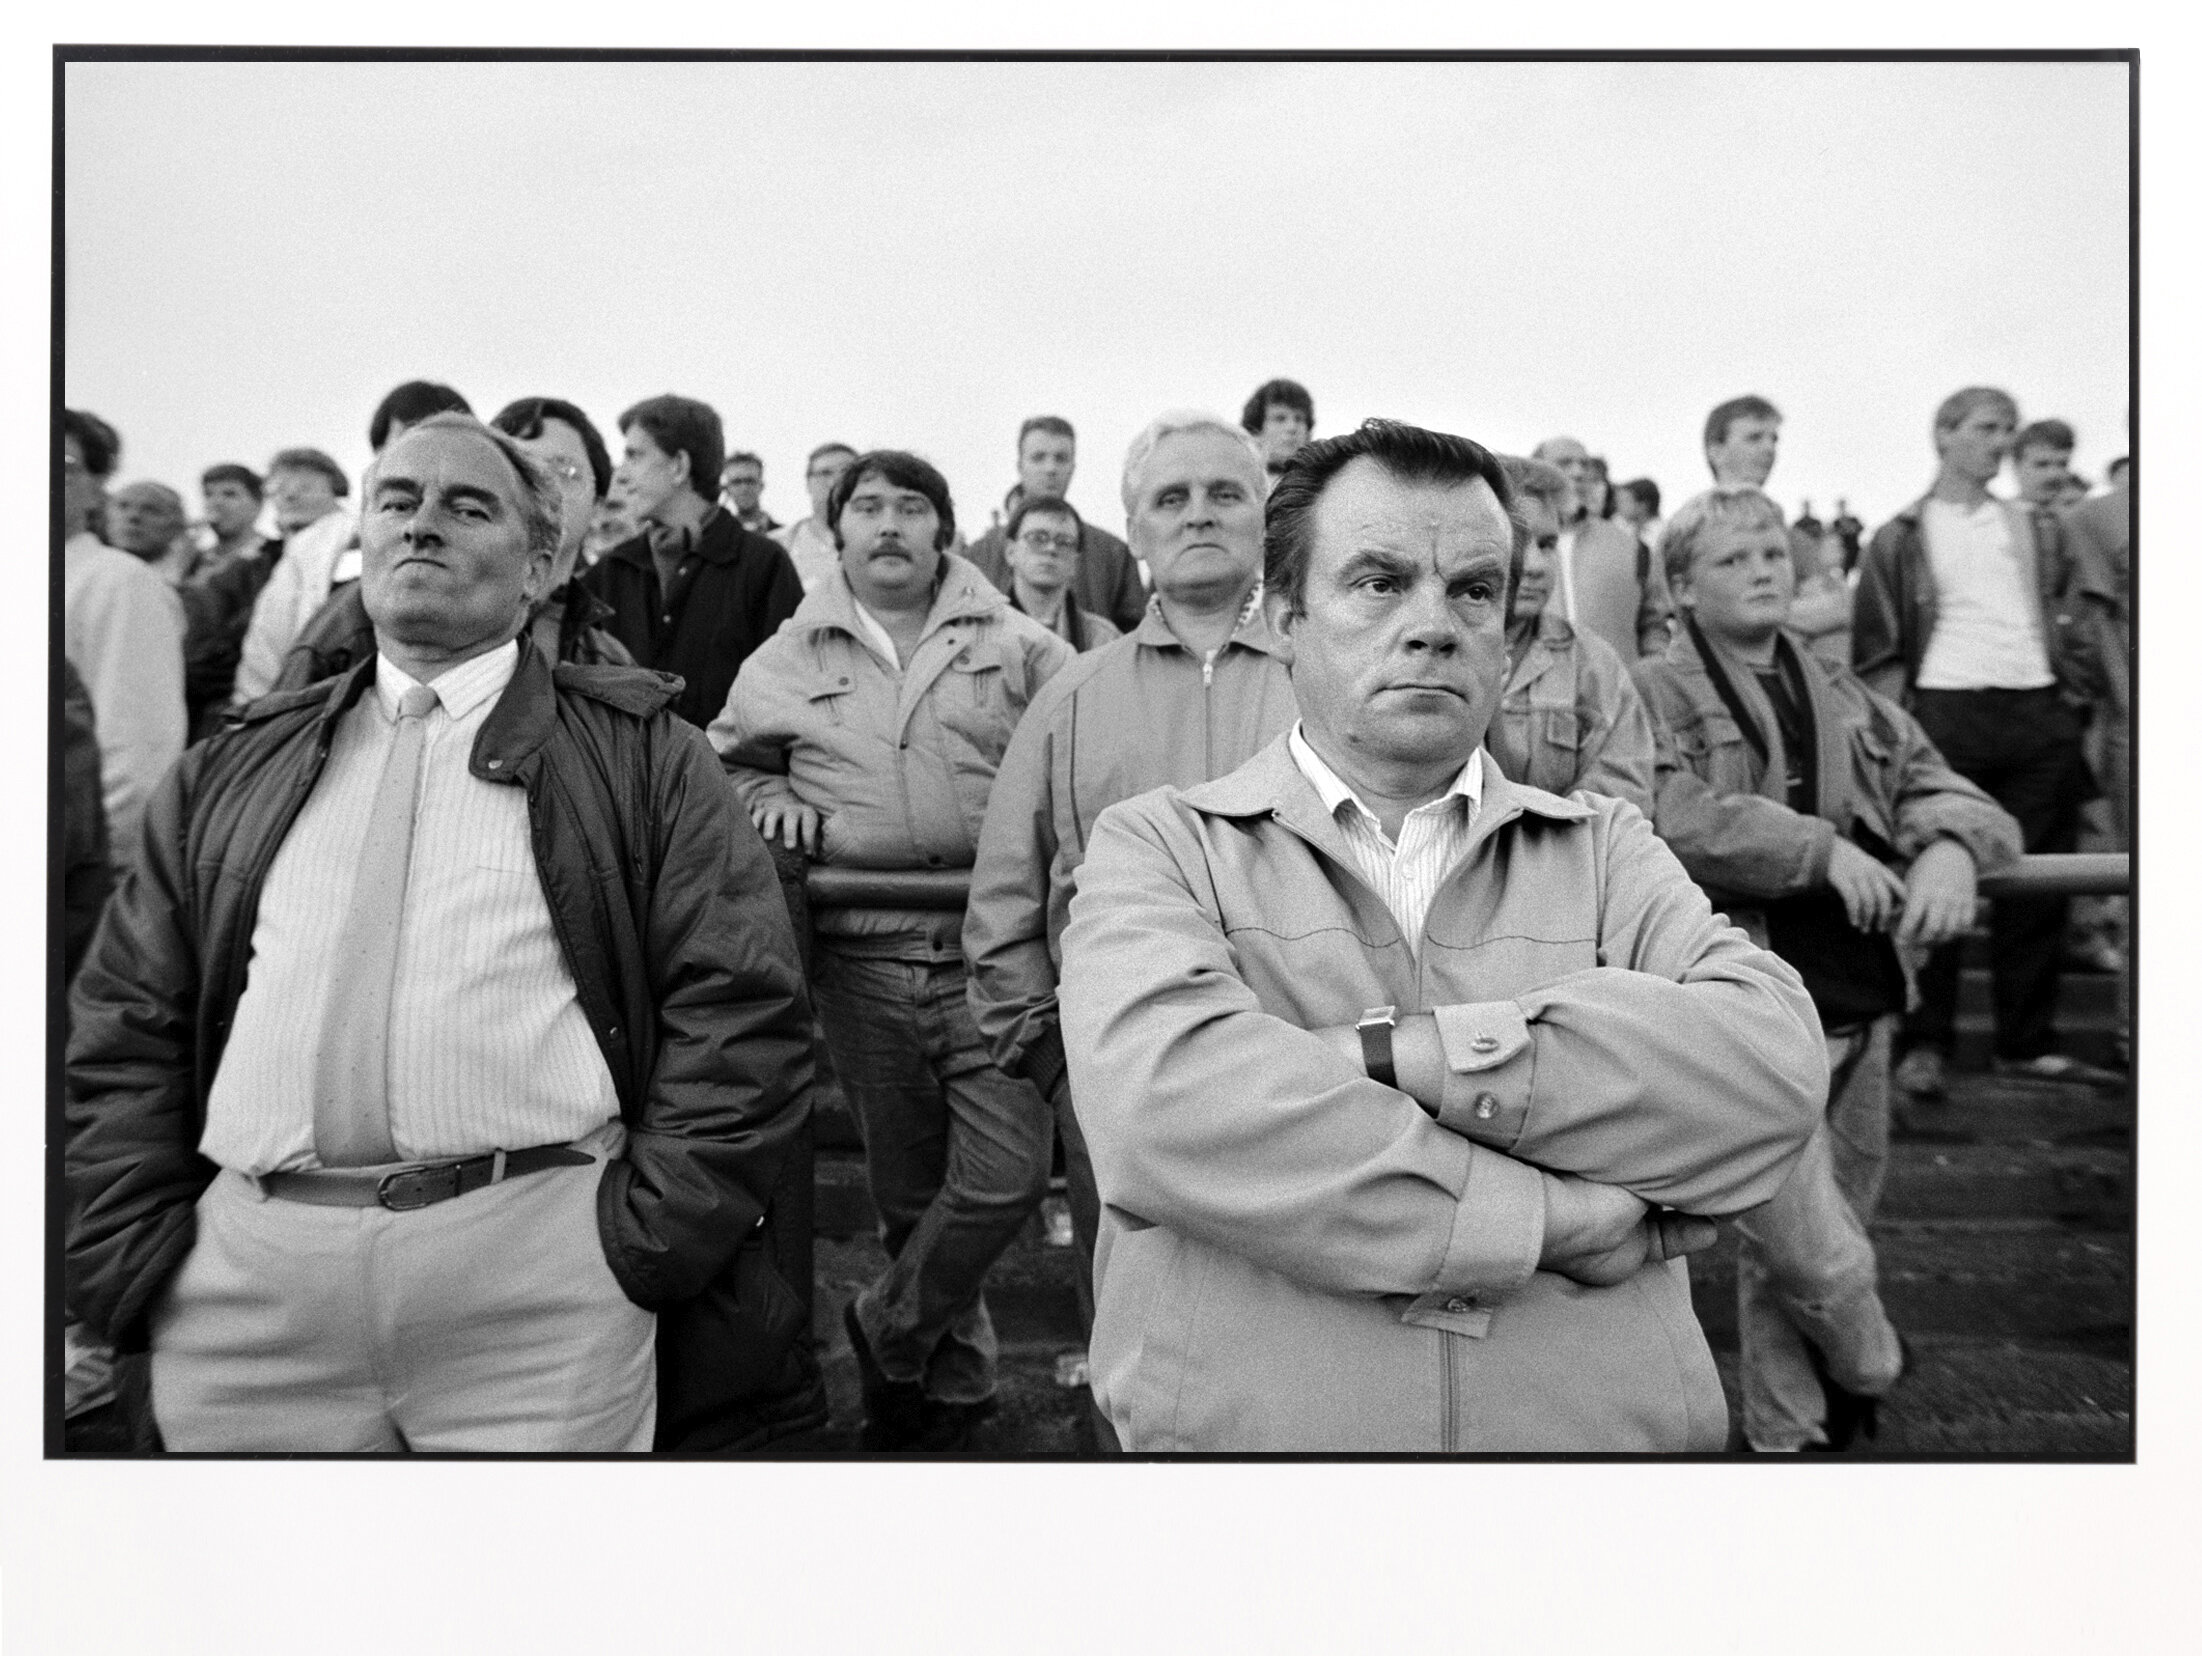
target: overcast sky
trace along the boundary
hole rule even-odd
[[[448,380],[485,415],[521,393],[567,395],[607,427],[631,401],[667,389],[704,397],[767,463],[767,509],[800,516],[802,457],[822,439],[917,448],[943,465],[966,522],[980,528],[1011,479],[1015,426],[1028,413],[1063,413],[1082,435],[1075,503],[1116,526],[1124,445],[1147,417],[1172,404],[1236,410],[1257,382],[1282,373],[1312,388],[1322,434],[1380,413],[1456,430],[1514,451],[1564,431],[1678,499],[1705,481],[1697,433],[1714,401],[1758,390],[1787,414],[1776,496],[1882,519],[1929,480],[1931,408],[1960,384],[1992,382],[2077,425],[2087,474],[2127,448],[2127,70],[2116,64],[75,64],[66,71],[66,399],[110,418],[126,439],[121,475],[189,487],[204,465],[312,442],[357,472],[372,404],[401,378]]]

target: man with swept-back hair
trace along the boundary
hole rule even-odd
[[[1131,633],[1074,661],[1035,699],[1005,753],[988,803],[963,930],[973,1010],[998,1064],[1027,1078],[1050,1100],[1063,1149],[1073,1229],[1085,1268],[1079,1282],[1083,1320],[1091,1322],[1091,1268],[1100,1207],[1066,1072],[1056,1004],[1061,939],[1092,824],[1105,807],[1159,785],[1194,786],[1233,769],[1286,729],[1295,715],[1290,687],[1259,604],[1264,461],[1252,438],[1218,415],[1180,409],[1157,416],[1132,442],[1123,467],[1122,490],[1129,542],[1153,573],[1153,602]]]
[[[700,728],[716,717],[743,662],[794,612],[804,592],[787,552],[775,541],[745,529],[717,499],[725,450],[721,418],[709,404],[669,393],[639,402],[619,416],[625,451],[616,474],[626,503],[643,532],[607,551],[579,580],[612,611],[606,629],[644,666],[679,674],[684,682],[674,710]]]
[[[1088,613],[1106,618],[1119,632],[1135,628],[1148,600],[1136,563],[1124,541],[1081,519],[1073,591],[1079,605]],[[1003,500],[1003,518],[1013,520],[1024,501],[1036,498],[1066,498],[1076,466],[1076,433],[1069,421],[1057,415],[1036,415],[1022,422],[1017,443],[1018,481]],[[1006,527],[998,523],[970,544],[965,556],[1005,593],[1013,589]]]
[[[577,405],[555,397],[533,396],[516,400],[493,417],[491,427],[510,436],[549,473],[560,500],[560,528],[548,589],[531,610],[529,629],[537,647],[554,659],[586,664],[634,665],[630,652],[604,628],[610,609],[572,578],[596,505],[608,492],[613,468],[602,437]],[[288,653],[274,689],[293,689],[337,675],[374,652],[374,629],[358,582],[337,591],[301,633]]]
[[[1480,747],[1505,682],[1511,486],[1496,456],[1459,436],[1379,421],[1301,450],[1269,496],[1264,607],[1299,706],[1294,729],[1216,783],[1151,791],[1107,809],[1093,830],[1062,948],[1062,1036],[1103,1202],[1092,1363],[1096,1396],[1128,1451],[1636,1451],[1722,1448],[1726,1410],[1679,1256],[1710,1245],[1718,1218],[1771,1198],[1810,1137],[1827,1076],[1811,1010],[1794,973],[1719,919],[1633,806],[1594,794],[1565,800],[1501,776]]]
[[[1790,540],[1779,506],[1755,486],[1725,484],[1691,499],[1674,514],[1662,546],[1682,623],[1664,658],[1635,669],[1664,738],[1655,826],[1687,870],[1728,914],[1800,971],[1824,1029],[1832,1087],[1825,1123],[1773,1202],[1740,1218],[1738,1299],[1745,1443],[1757,1451],[1842,1450],[1877,1425],[1878,1403],[1901,1375],[1903,1349],[1879,1299],[1869,1225],[1883,1180],[1889,1132],[1890,1043],[1906,992],[1895,944],[1940,943],[1971,924],[1976,874],[2017,854],[2018,825],[1948,766],[1914,720],[1843,668],[1824,665],[1786,624],[1796,604]]]
[[[2019,821],[2028,853],[2070,852],[2076,847],[2081,809],[2095,789],[2081,746],[2088,711],[2100,689],[2100,660],[2088,611],[2098,581],[2070,550],[2053,516],[2044,531],[2026,505],[1990,495],[2020,425],[2016,402],[2002,389],[1975,385],[1945,398],[1932,420],[1939,471],[1929,491],[1876,531],[1861,562],[1854,606],[1854,662],[1860,678],[1910,711],[1955,770],[1984,789]],[[2068,898],[2012,896],[1993,905],[1994,1059],[1999,1071],[2046,1080],[2106,1081],[2114,1078],[2057,1050],[2054,1009]],[[1919,1003],[1906,1020],[1897,1083],[1918,1098],[1941,1097],[1954,1040],[1961,944],[1937,949],[1919,975]]]
[[[562,540],[558,486],[515,438],[447,412],[390,439],[365,487],[362,585],[376,650],[337,680],[262,699],[172,770],[150,807],[143,869],[120,889],[75,983],[68,1074],[68,1298],[73,1311],[140,1364],[141,1444],[188,1451],[640,1451],[726,1442],[730,1404],[756,1353],[728,1347],[729,1304],[758,1292],[757,1230],[783,1160],[800,1136],[809,1059],[805,999],[778,881],[699,733],[672,717],[663,675],[553,663],[524,632]]]

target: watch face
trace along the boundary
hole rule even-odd
[[[1365,1010],[1356,1026],[1361,1028],[1388,1027],[1396,1025],[1396,1005],[1386,1005]]]

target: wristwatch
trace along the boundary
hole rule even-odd
[[[1365,1070],[1374,1079],[1387,1086],[1396,1087],[1398,1083],[1393,1058],[1393,1032],[1397,1024],[1396,1005],[1385,1005],[1364,1010],[1355,1026],[1360,1039]]]

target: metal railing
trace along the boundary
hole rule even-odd
[[[887,908],[952,911],[965,907],[969,888],[969,870],[891,871],[812,865],[803,880],[809,903],[816,908]],[[2122,895],[2130,890],[2129,854],[2032,854],[1978,882],[1981,896]]]

